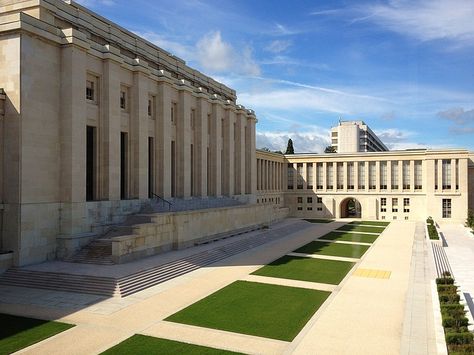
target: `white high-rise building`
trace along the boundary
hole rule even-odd
[[[340,121],[339,124],[331,129],[331,145],[336,148],[337,153],[373,152],[383,151],[387,151],[389,150],[384,144],[368,126],[364,121]]]

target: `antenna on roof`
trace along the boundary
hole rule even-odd
[[[341,125],[341,122],[342,118],[343,117],[339,116],[339,120],[337,121],[339,121],[339,125]]]

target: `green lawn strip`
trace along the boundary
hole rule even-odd
[[[384,231],[385,227],[373,227],[361,225],[354,225],[348,224],[340,227],[338,230],[350,231],[361,232],[377,233],[378,234],[382,233]]]
[[[305,221],[313,223],[330,223],[334,221],[333,219],[304,219]]]
[[[153,354],[180,355],[184,354],[189,355],[223,355],[242,354],[239,353],[202,346],[165,339],[142,335],[136,334],[102,353],[108,355],[144,355]]]
[[[367,251],[370,246],[364,245],[359,245],[325,242],[317,241],[313,241],[294,251],[295,253],[314,254],[323,255],[344,257],[355,258],[360,258]]]
[[[0,314],[0,354],[9,354],[24,348],[64,331],[74,326],[74,325],[51,321],[42,320],[22,317],[4,314]]]
[[[354,222],[350,222],[350,224],[361,225],[367,225],[382,226],[386,227],[387,226],[391,223],[390,222],[376,221],[352,221]]]
[[[287,341],[292,341],[330,294],[329,292],[293,287],[242,281],[236,281],[205,298],[172,315],[164,320],[180,323],[269,338]]]
[[[319,259],[303,257],[289,256],[284,256],[255,271],[252,274],[256,275],[289,279],[330,284],[338,285],[345,276],[351,269],[355,263],[351,262]]]
[[[320,239],[324,240],[347,241],[356,242],[369,243],[373,243],[378,237],[378,235],[373,235],[357,233],[352,233],[346,232],[348,233],[340,232],[331,232],[319,238]]]

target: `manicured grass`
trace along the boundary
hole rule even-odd
[[[347,241],[367,243],[373,243],[378,237],[378,235],[374,235],[355,233],[333,232],[331,232],[323,236],[319,239],[328,240]]]
[[[362,245],[342,244],[326,242],[317,241],[313,241],[294,251],[295,253],[314,254],[325,255],[345,257],[356,258],[360,258],[367,250],[371,246]]]
[[[350,222],[350,224],[362,225],[366,225],[383,226],[387,226],[391,223],[390,222],[376,221],[352,221],[354,222]]]
[[[74,326],[69,324],[43,320],[21,317],[4,314],[0,314],[0,354],[8,354],[12,353],[57,334]]]
[[[313,223],[329,223],[335,221],[332,219],[304,219],[305,221]]]
[[[212,348],[201,346],[170,340],[137,334],[102,353],[108,355],[146,355],[150,354],[177,355],[223,355],[242,354],[234,352]]]
[[[375,227],[360,225],[347,224],[337,229],[340,230],[348,231],[363,232],[376,233],[380,234],[384,231],[385,227]]]
[[[292,341],[311,317],[331,293],[322,291],[252,282],[237,281],[165,319],[169,321],[234,332],[288,341]]]
[[[302,257],[284,256],[259,269],[252,274],[256,275],[265,276],[305,281],[332,284],[339,284],[345,276],[351,269],[355,263],[342,261],[328,260]]]

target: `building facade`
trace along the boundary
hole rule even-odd
[[[304,154],[284,155],[258,151],[257,156],[257,203],[281,204],[290,208],[290,215],[295,217],[310,218],[335,218],[354,217],[378,220],[423,220],[430,216],[439,221],[443,220],[464,223],[468,207],[473,208],[474,169],[473,154],[465,150],[450,149],[452,150],[416,150],[345,154]],[[275,173],[280,175],[275,178]]]
[[[370,128],[369,126],[362,121],[340,121],[338,126],[331,128],[331,145],[335,148],[338,153],[372,152],[383,151],[388,151],[388,148],[384,144]]]
[[[255,130],[256,118],[254,112],[236,104],[235,91],[189,67],[180,59],[77,4],[56,0],[40,0],[16,1],[0,0],[0,86],[5,92],[3,116],[0,127],[0,159],[1,249],[15,251],[20,264],[55,259],[57,237],[85,236],[98,226],[119,221],[122,216],[139,211],[144,202],[155,195],[165,198],[217,197],[226,196],[250,203],[255,201]]]

